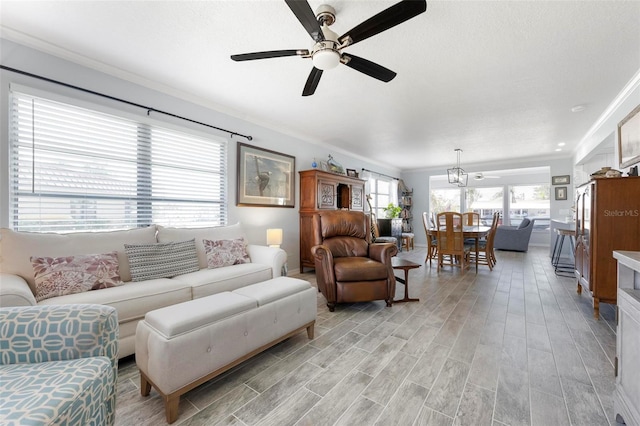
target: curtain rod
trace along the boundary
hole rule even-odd
[[[382,176],[397,180],[399,181],[400,180],[399,178],[388,175],[374,171],[364,168],[362,168],[362,171],[365,171],[370,172],[376,174],[380,176]]]
[[[159,113],[211,128],[227,133],[233,138],[233,136],[240,136],[250,141],[253,139],[252,136],[242,134],[228,130],[205,123],[164,111],[133,102],[87,89],[35,74],[9,67],[0,64],[0,69],[6,70],[12,72],[60,85],[87,93],[123,103],[143,109],[147,110],[147,116],[152,112]]]

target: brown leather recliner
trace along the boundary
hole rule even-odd
[[[359,302],[378,300],[386,300],[387,306],[391,306],[395,292],[395,279],[390,258],[398,253],[397,245],[389,243],[370,243],[371,230],[369,216],[362,212],[344,211],[329,211],[313,215],[314,246],[311,250],[315,260],[315,267],[318,288],[326,298],[329,310],[333,312],[336,303]]]

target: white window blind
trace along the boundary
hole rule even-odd
[[[227,223],[226,142],[157,126],[15,91],[11,91],[10,138],[11,147],[10,172],[10,221],[13,229],[24,231],[82,231],[143,227],[155,223],[167,226],[219,226]]]

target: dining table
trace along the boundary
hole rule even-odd
[[[475,264],[476,274],[478,271],[478,261],[477,261],[479,254],[479,242],[481,238],[486,237],[489,232],[492,228],[489,226],[477,225],[470,225],[466,226],[463,226],[463,235],[465,239],[475,239],[475,248],[476,260]],[[429,234],[437,239],[438,233],[437,228],[429,228]]]

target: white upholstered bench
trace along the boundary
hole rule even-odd
[[[183,394],[249,358],[305,329],[309,339],[313,338],[317,307],[317,291],[307,281],[286,277],[279,277],[274,279],[251,285],[229,292],[220,293],[148,312],[145,317],[137,326],[135,350],[136,362],[140,371],[142,396],[147,396],[153,386],[164,399],[167,422],[172,423],[177,419],[179,398]]]

